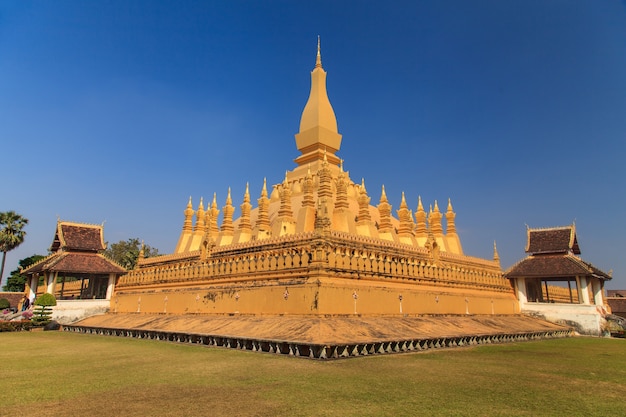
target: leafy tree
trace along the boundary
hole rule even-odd
[[[137,262],[142,246],[143,245],[144,258],[151,257],[159,255],[158,249],[149,246],[144,244],[137,238],[131,238],[126,241],[120,241],[107,246],[109,247],[104,252],[107,257],[115,261],[122,266],[129,270],[134,268]]]
[[[23,229],[29,220],[12,211],[8,211],[6,212],[0,212],[0,250],[2,253],[2,260],[0,270],[0,283],[3,277],[6,255],[6,253],[18,247],[24,240],[26,233]]]
[[[29,257],[19,260],[19,267],[11,272],[3,289],[4,291],[17,292],[23,292],[25,288],[25,285],[27,277],[20,274],[20,269],[26,268],[34,264],[45,257],[45,256],[35,254]]]

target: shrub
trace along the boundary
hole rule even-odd
[[[35,305],[40,306],[47,307],[52,306],[56,306],[56,299],[53,294],[48,293],[44,293],[38,297],[37,298],[34,303]]]
[[[30,330],[31,326],[31,322],[29,321],[12,321],[10,322],[0,322],[0,332],[9,332],[26,330]]]
[[[10,307],[10,303],[8,299],[4,298],[0,298],[0,310],[4,309],[8,309]]]
[[[44,326],[51,321],[52,311],[51,306],[56,306],[56,300],[53,294],[48,293],[44,293],[35,300],[34,314],[32,318],[33,325],[40,326]]]

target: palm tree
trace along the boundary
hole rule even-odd
[[[6,212],[0,212],[0,250],[2,253],[2,261],[0,269],[0,283],[2,280],[5,264],[6,253],[18,247],[24,240],[26,233],[23,229],[29,220],[12,211],[8,211]]]

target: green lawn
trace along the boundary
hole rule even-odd
[[[3,388],[0,392],[0,415],[109,416],[389,416],[539,416],[621,416],[626,415],[626,341],[617,339],[575,338],[384,356],[373,356],[325,362],[272,355],[153,341],[57,332],[0,333]]]

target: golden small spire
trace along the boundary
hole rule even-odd
[[[391,210],[392,208],[388,201],[386,194],[384,184],[382,187],[381,197],[379,203],[377,207],[379,212],[379,232],[389,232],[393,231],[393,226],[391,222]]]
[[[183,231],[186,231],[191,232],[193,229],[193,225],[192,218],[194,213],[192,203],[192,197],[190,196],[188,203],[185,210],[184,211],[185,218],[183,226]]]
[[[246,183],[246,189],[244,195],[243,203],[240,205],[241,215],[239,225],[239,230],[243,232],[249,233],[251,231],[250,212],[251,208],[249,190],[249,185],[250,184]]]
[[[447,210],[445,214],[447,224],[447,228],[446,233],[451,234],[456,233],[455,220],[456,213],[453,210],[453,209],[450,198],[448,200],[448,205]]]
[[[204,233],[205,227],[205,213],[203,203],[203,199],[201,196],[198,208],[196,212],[196,219],[195,230],[199,231],[200,233]]]
[[[260,197],[257,201],[258,205],[258,215],[256,225],[257,229],[262,232],[269,232],[270,228],[269,216],[268,212],[269,202],[267,190],[266,179],[264,177],[263,186]]]
[[[388,201],[385,190],[385,186],[383,184],[382,186],[382,190],[380,199],[380,203],[387,202],[389,202]]]
[[[222,222],[221,231],[226,234],[232,234],[233,230],[233,215],[234,209],[232,205],[231,190],[229,186],[225,207],[224,205],[223,210],[223,217]]]
[[[246,184],[246,187],[244,195],[244,202],[250,202],[249,185],[248,181]]]
[[[357,200],[359,205],[358,218],[357,225],[364,225],[368,224],[371,220],[371,216],[369,212],[369,207],[370,197],[368,197],[364,181],[362,177],[362,181],[360,186],[359,195]]]

